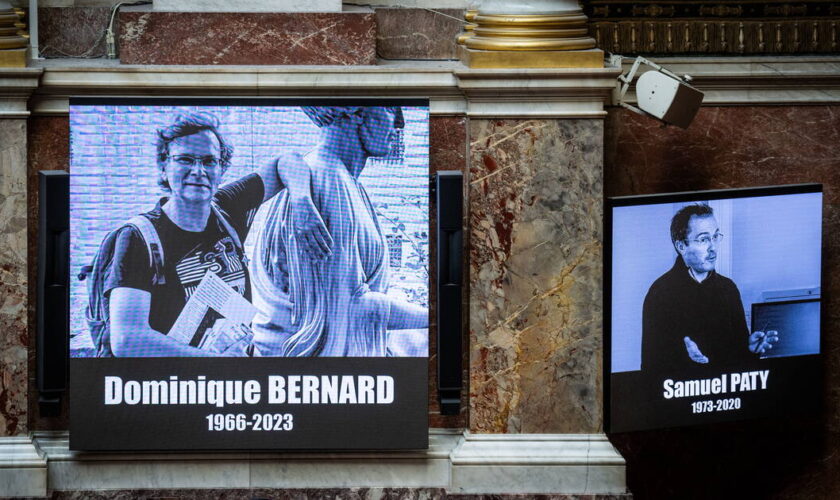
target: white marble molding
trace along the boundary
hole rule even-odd
[[[0,496],[44,496],[53,491],[80,491],[148,489],[347,488],[362,487],[385,488],[438,488],[454,493],[502,494],[507,493],[626,494],[625,462],[604,435],[520,434],[492,435],[465,434],[459,430],[430,429],[430,449],[398,452],[297,453],[91,453],[70,451],[68,434],[64,432],[37,431],[31,437],[0,437]]]
[[[39,68],[2,68],[0,72],[0,118],[24,118],[29,116],[30,112],[27,103],[28,99],[38,86],[43,69]]]
[[[464,440],[451,454],[452,476],[449,491],[453,493],[482,494],[510,493],[515,494],[550,494],[560,492],[567,494],[626,494],[625,461],[603,434],[466,434]]]
[[[617,79],[622,69],[616,66],[582,69],[469,69],[457,62],[388,61],[375,66],[338,67],[333,66],[131,66],[103,60],[44,60],[35,68],[18,71],[0,70],[0,90],[7,81],[11,86],[4,92],[34,93],[28,108],[35,115],[67,115],[69,95],[285,97],[429,97],[431,115],[463,115],[480,118],[600,118],[606,115],[605,107],[617,105]],[[693,75],[695,86],[705,93],[704,105],[817,104],[840,103],[840,56],[811,56],[807,57],[679,58],[660,58],[655,60],[676,73]],[[18,99],[12,112],[22,116],[28,111]],[[13,86],[24,82],[28,88],[15,91]],[[628,59],[622,66],[626,72],[633,60]],[[628,102],[636,102],[632,90],[627,97]]]
[[[14,436],[12,437],[0,437],[0,497],[43,497],[47,495],[47,460],[38,451],[30,436]]]
[[[799,104],[830,104],[840,102],[840,59],[836,56],[773,56],[751,57],[672,57],[649,58],[677,75],[690,75],[693,79],[691,84],[704,93],[703,104],[708,106],[729,105]],[[629,57],[622,60],[622,72],[626,74],[636,59]],[[632,86],[624,99],[634,105],[637,100]],[[617,90],[610,104],[618,103]],[[643,66],[637,77],[650,69]]]

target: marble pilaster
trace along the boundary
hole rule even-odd
[[[0,411],[0,435],[10,436],[27,433],[27,348],[30,338],[26,327],[27,301],[27,229],[26,206],[26,121],[22,119],[0,119],[0,233],[4,242],[0,247]]]
[[[599,120],[512,119],[502,120],[472,120],[470,124],[470,357],[470,430],[481,433],[588,433],[601,431],[601,250],[603,122]]]
[[[39,455],[27,433],[29,429],[28,420],[28,346],[34,339],[33,332],[27,328],[28,301],[27,212],[27,98],[37,85],[41,71],[30,69],[0,70],[0,242],[0,349],[0,496],[41,496],[46,494],[46,461]]]
[[[28,375],[27,350],[30,340],[30,334],[27,329],[27,190],[26,162],[27,154],[26,118],[29,114],[26,108],[27,99],[37,84],[41,71],[29,69],[0,69],[0,237],[0,353],[0,437],[21,435],[28,431],[27,414],[27,383]]]
[[[27,206],[29,224],[28,231],[28,277],[29,281],[28,292],[28,329],[32,332],[36,332],[37,273],[39,202],[39,185],[38,172],[44,170],[69,170],[69,120],[67,116],[31,116],[27,123],[27,153],[28,157],[27,190],[28,199]],[[51,417],[42,417],[38,403],[37,376],[37,355],[35,341],[29,347],[29,431],[52,429],[67,429],[67,397],[62,397],[63,409],[59,416]]]
[[[461,395],[461,412],[456,415],[444,415],[440,413],[437,390],[437,336],[436,309],[437,305],[436,292],[436,268],[437,252],[436,229],[436,196],[430,198],[429,228],[430,240],[430,294],[429,379],[429,427],[458,428],[465,428],[468,405],[468,390],[464,388]],[[466,154],[467,128],[467,119],[462,116],[431,116],[429,126],[430,131],[429,158],[430,176],[439,171],[458,170],[467,176],[467,158]],[[462,381],[465,386],[469,376],[469,358],[464,337],[462,355]],[[469,311],[468,294],[462,290],[462,312]],[[462,321],[462,331],[465,337],[468,330],[466,323]],[[463,283],[467,283],[466,276],[467,270],[464,269]]]

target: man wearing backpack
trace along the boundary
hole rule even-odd
[[[90,299],[88,318],[94,343],[100,356],[138,357],[143,356],[238,356],[250,354],[250,341],[245,337],[221,350],[198,349],[197,343],[183,343],[168,337],[168,333],[195,289],[207,273],[213,273],[250,302],[250,278],[242,243],[247,236],[253,217],[260,205],[285,187],[294,203],[295,229],[304,248],[315,258],[322,258],[329,253],[332,241],[310,197],[308,168],[299,155],[286,155],[233,182],[221,187],[221,180],[231,161],[234,148],[220,135],[218,118],[205,112],[178,116],[171,125],[158,131],[157,150],[158,183],[171,196],[161,199],[154,209],[131,219],[128,223],[106,236],[94,261],[88,288]]]

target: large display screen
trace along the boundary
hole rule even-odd
[[[792,414],[815,409],[820,397],[820,328],[822,189],[819,184],[618,198],[608,200],[605,229],[607,248],[605,260],[605,408],[608,431],[618,432]]]
[[[361,100],[71,99],[71,278],[70,447],[82,450],[363,449],[425,448],[428,444],[427,413],[429,240],[428,101]]]

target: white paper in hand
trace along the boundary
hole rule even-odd
[[[222,352],[233,343],[251,336],[250,324],[258,310],[241,295],[226,283],[214,272],[208,270],[168,333],[169,337],[185,344],[216,352]]]

